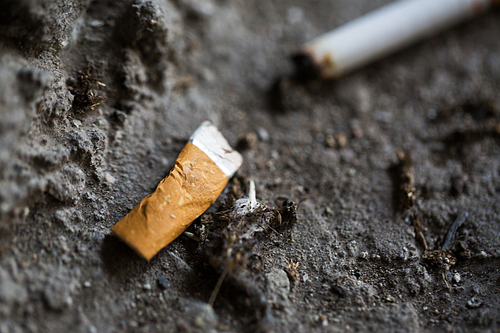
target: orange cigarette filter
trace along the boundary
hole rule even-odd
[[[111,228],[113,233],[135,250],[138,254],[148,260],[155,256],[158,252],[176,238],[216,200],[225,187],[230,177],[238,170],[242,163],[242,156],[231,147],[215,126],[208,122],[204,122],[193,134],[177,159],[174,167],[166,178],[162,180],[154,192],[145,198],[129,213]]]

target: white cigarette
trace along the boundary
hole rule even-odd
[[[322,35],[310,42],[305,44],[299,53],[293,58],[297,66],[298,73],[303,79],[318,78],[328,79],[337,77],[385,56],[422,39],[436,34],[459,23],[485,12],[494,3],[498,3],[498,0],[400,0],[389,4]]]

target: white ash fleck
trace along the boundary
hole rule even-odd
[[[115,184],[116,182],[116,178],[113,176],[108,172],[106,172],[104,176],[105,181],[109,183],[110,184]]]

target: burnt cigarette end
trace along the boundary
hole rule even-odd
[[[314,60],[312,56],[304,52],[299,52],[291,56],[291,60],[292,60],[295,66],[295,79],[300,82],[308,82],[319,79],[321,76],[320,69]]]
[[[160,182],[155,192],[145,198],[130,212],[111,228],[114,234],[126,243],[140,255],[148,260],[176,238],[217,199],[227,183],[241,165],[242,157],[238,152],[233,150],[229,144],[215,126],[208,122],[204,122],[193,134],[177,159],[174,167],[166,178]]]

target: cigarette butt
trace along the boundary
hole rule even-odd
[[[110,229],[114,233],[144,258],[149,260],[163,248],[177,237],[218,198],[230,178],[242,164],[242,157],[238,152],[233,150],[216,127],[208,122],[204,122],[194,133],[178,157],[174,167],[166,178],[162,180],[154,192],[145,198],[130,212]]]
[[[436,34],[459,23],[485,12],[493,4],[498,4],[500,0],[401,0],[389,4],[354,20],[342,26],[320,36],[303,46],[301,50],[293,57],[297,70],[297,74],[300,79],[307,80],[319,78],[324,79],[335,78],[390,54],[419,40]]]

